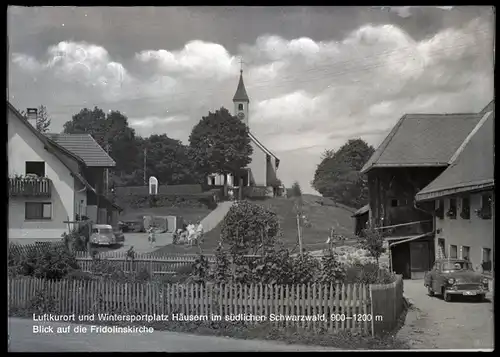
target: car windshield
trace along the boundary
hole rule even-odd
[[[473,270],[472,265],[471,263],[462,261],[458,261],[460,262],[449,262],[443,263],[442,271],[471,271]]]
[[[100,234],[108,234],[112,233],[112,229],[110,228],[100,228],[99,231]]]

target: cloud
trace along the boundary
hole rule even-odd
[[[281,159],[280,168],[285,185],[298,180],[307,192],[322,151],[326,149],[337,149],[350,138],[361,137],[376,146],[402,114],[414,112],[470,112],[479,110],[493,98],[493,25],[491,21],[481,18],[453,27],[449,27],[422,39],[417,39],[395,24],[365,24],[345,34],[342,38],[320,41],[308,37],[288,38],[274,34],[263,35],[231,52],[222,43],[192,40],[175,49],[144,48],[129,58],[115,59],[104,46],[82,42],[64,41],[49,47],[42,58],[18,52],[13,54],[11,70],[12,96],[45,100],[50,112],[55,112],[53,123],[60,126],[82,107],[96,105],[105,109],[115,109],[127,112],[130,123],[141,136],[165,132],[171,137],[186,141],[192,126],[204,115],[223,106],[232,109],[232,98],[238,82],[240,56],[244,59],[244,79],[251,102],[249,119],[252,132]],[[26,93],[26,83],[31,83],[34,77],[51,91],[40,93],[40,97]]]
[[[186,44],[183,49],[178,51],[156,50],[149,50],[140,52],[135,56],[138,60],[146,64],[153,63],[160,73],[171,74],[179,74],[193,78],[208,78],[213,77],[222,78],[226,78],[237,73],[237,61],[234,56],[231,56],[225,48],[220,44],[204,42],[197,40]]]
[[[385,7],[381,7],[382,10],[387,9],[388,11],[396,13],[399,16],[403,18],[407,18],[411,16],[412,16],[412,10],[420,8],[424,8],[423,6],[387,6]],[[428,8],[433,8],[441,10],[449,11],[453,9],[455,7],[451,6],[428,6],[430,7],[425,7]]]

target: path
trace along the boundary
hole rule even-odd
[[[216,227],[224,218],[234,203],[234,201],[223,201],[218,204],[217,208],[208,214],[201,222],[205,233],[210,231]]]
[[[33,329],[34,322],[29,319],[9,318],[10,351],[15,352],[220,352],[231,352],[298,351],[333,351],[329,348],[312,346],[288,345],[276,342],[252,340],[240,340],[222,337],[193,335],[173,332],[160,331],[144,334],[99,334],[95,333],[41,334],[33,334]],[[54,327],[64,327],[69,325],[72,329],[76,326],[82,325],[59,323],[49,323]],[[41,325],[49,326],[48,322]]]
[[[491,293],[486,296],[491,300],[484,303],[458,298],[451,302],[445,302],[439,296],[433,297],[428,296],[422,280],[404,280],[404,294],[414,306],[407,314],[405,325],[398,333],[398,337],[405,339],[410,343],[412,349],[493,349],[494,334],[493,325],[493,306]]]

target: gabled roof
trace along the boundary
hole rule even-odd
[[[239,82],[236,93],[235,94],[233,98],[233,102],[239,101],[243,101],[249,103],[249,98],[248,96],[244,85],[242,71],[240,71],[240,77]]]
[[[113,167],[117,164],[115,162],[98,143],[94,140],[90,134],[54,134],[46,134],[50,139],[66,149],[82,158],[86,166],[91,167]]]
[[[481,112],[481,114],[484,114],[491,111],[494,111],[494,98]]]
[[[494,187],[494,112],[487,112],[457,151],[452,160],[449,167],[445,170],[433,181],[416,195],[417,201],[429,200],[456,193],[490,188]]]
[[[249,132],[249,136],[252,141],[264,152],[269,155],[274,157],[275,159],[279,161],[279,158],[263,145],[253,134]]]
[[[84,163],[82,159],[77,155],[75,153],[71,152],[48,138],[39,131],[29,122],[27,118],[20,113],[8,100],[7,102],[8,108],[12,111],[19,120],[39,139],[50,152],[54,153],[54,150],[49,149],[54,149],[76,160],[81,163]]]
[[[473,113],[469,114],[407,114],[402,117],[363,167],[360,173],[365,173],[373,168],[382,167],[404,167],[447,166],[449,160],[466,137],[481,119],[482,114]]]

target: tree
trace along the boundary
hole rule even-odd
[[[245,254],[252,250],[255,252],[261,249],[265,251],[269,247],[273,247],[280,233],[279,220],[276,213],[260,205],[245,201],[242,201],[232,206],[222,222],[221,233],[221,241],[228,244],[233,255],[238,255]]]
[[[151,175],[156,176],[160,183],[177,184],[193,184],[202,182],[202,177],[196,173],[192,163],[189,158],[189,154],[188,147],[184,146],[180,141],[170,138],[165,134],[157,135],[152,135],[143,142],[143,146],[147,151],[147,172],[149,177]]]
[[[137,168],[137,158],[139,154],[134,129],[129,127],[127,117],[118,111],[111,111],[106,115],[102,109],[96,107],[92,110],[85,108],[78,113],[72,116],[72,120],[64,123],[64,133],[77,134],[90,134],[110,155],[115,160],[116,164],[115,170],[120,172],[131,173]]]
[[[238,177],[241,169],[245,168],[251,161],[251,155],[253,151],[249,135],[248,127],[240,120],[230,114],[228,110],[223,107],[213,113],[211,112],[200,120],[194,127],[189,138],[190,156],[197,170],[207,176],[214,173],[223,174],[223,175],[232,174]]]
[[[379,258],[386,250],[384,247],[384,237],[380,229],[378,229],[374,224],[370,224],[360,233],[360,241],[361,247],[369,252],[372,257],[376,259],[377,267],[379,264]]]
[[[44,133],[48,132],[51,123],[51,119],[48,114],[47,109],[44,105],[40,105],[37,109],[36,129],[41,132]],[[27,113],[24,111],[20,112],[23,116],[27,118]]]
[[[374,149],[361,139],[352,139],[342,146],[338,151],[328,150],[323,154],[321,163],[317,167],[313,180],[311,183],[314,188],[325,197],[329,197],[338,202],[352,207],[359,208],[366,204],[368,197],[368,191],[366,178],[360,172],[361,169],[373,153]]]

